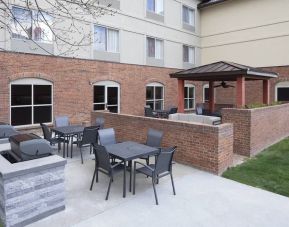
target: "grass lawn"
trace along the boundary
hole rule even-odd
[[[238,166],[229,169],[223,173],[223,177],[256,187],[266,190],[289,197],[289,138],[288,138],[266,149],[255,157],[250,159],[244,163]]]

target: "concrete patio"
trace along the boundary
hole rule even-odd
[[[66,210],[34,223],[29,227],[74,226],[88,227],[91,226],[140,226],[229,226],[258,226],[263,227],[268,226],[288,226],[289,199],[285,197],[225,179],[221,177],[186,166],[178,164],[173,165],[177,196],[173,195],[169,177],[162,179],[157,187],[160,205],[156,207],[154,199],[153,192],[150,180],[140,175],[137,176],[136,196],[128,192],[126,198],[122,198],[122,174],[118,175],[112,185],[110,196],[108,201],[104,200],[106,191],[108,184],[108,178],[100,173],[99,183],[94,185],[93,191],[89,191],[94,165],[93,156],[89,155],[89,151],[85,151],[86,155],[84,165],[80,163],[79,153],[76,148],[73,159],[68,158],[68,163],[66,167]]]

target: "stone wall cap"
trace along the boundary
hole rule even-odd
[[[33,160],[12,164],[1,155],[0,156],[0,176],[4,179],[10,178],[22,175],[31,173],[37,171],[45,170],[45,169],[63,166],[65,166],[67,162],[66,159],[63,158],[57,155],[53,155],[51,156]]]

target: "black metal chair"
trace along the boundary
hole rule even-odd
[[[71,146],[71,158],[72,156],[73,148],[73,144],[76,144],[77,146],[80,150],[81,156],[81,161],[83,165],[83,158],[82,149],[83,147],[92,146],[93,144],[97,144],[98,128],[98,126],[92,126],[90,127],[85,127],[83,133],[83,134],[80,140],[74,141]]]
[[[164,132],[149,128],[147,134],[147,139],[145,145],[152,147],[158,148],[162,147],[161,146],[163,135],[163,133]],[[143,156],[145,157],[141,157],[141,159],[145,159],[146,160],[146,164],[149,165],[149,156]]]
[[[176,195],[173,178],[172,171],[172,161],[175,150],[176,152],[176,147],[172,147],[170,148],[162,149],[157,157],[156,162],[155,164],[147,165],[144,164],[140,162],[135,161],[134,164],[134,177],[133,194],[135,194],[136,180],[136,173],[140,173],[152,178],[152,181],[154,192],[155,197],[156,205],[158,205],[158,200],[155,186],[159,179],[168,175],[170,175],[173,190],[173,194]],[[138,164],[142,166],[142,167],[137,169],[136,166]]]
[[[110,162],[110,156],[105,147],[100,145],[95,144],[93,146],[95,157],[95,169],[92,180],[90,188],[90,190],[92,190],[94,182],[95,179],[97,183],[98,181],[98,172],[105,173],[103,174],[107,175],[110,179],[106,196],[105,200],[108,200],[111,184],[113,182],[113,178],[115,173],[121,171],[123,171],[123,162],[120,162],[116,164],[112,165]]]
[[[104,129],[104,127],[105,119],[102,117],[97,117],[95,123],[96,126],[99,126],[99,129]]]
[[[61,143],[63,143],[65,147],[65,143],[69,144],[69,140],[63,139],[65,138],[57,137],[52,137],[52,133],[49,129],[48,126],[43,123],[40,123],[43,133],[43,135],[44,139],[45,139],[50,142],[50,145],[54,145],[57,144],[58,146],[58,153],[60,150]]]
[[[144,114],[147,118],[148,117],[158,118],[158,114],[152,110],[153,109],[149,106],[145,106],[144,109]]]
[[[163,114],[165,115],[162,117],[166,118],[170,118],[169,117],[170,114],[174,114],[177,113],[178,109],[177,107],[169,107],[167,112]]]

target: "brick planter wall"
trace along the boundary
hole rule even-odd
[[[164,136],[162,146],[177,146],[178,148],[175,156],[175,160],[180,163],[186,164],[217,174],[221,174],[232,163],[233,147],[233,128],[231,124],[223,124],[218,126],[214,126],[201,124],[196,124],[158,119],[127,115],[123,115],[93,111],[91,121],[94,122],[96,117],[101,116],[105,117],[105,128],[113,127],[116,131],[117,140],[125,141],[126,140],[131,140],[141,142],[145,142],[148,128],[153,128],[159,130],[164,131]]]
[[[225,123],[233,123],[234,127],[234,152],[239,154],[248,156],[252,156],[256,154],[271,145],[281,140],[289,135],[289,104],[284,104],[282,105],[274,106],[252,109],[222,109],[222,121]]]

